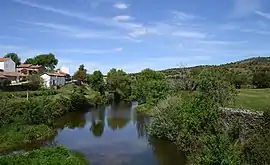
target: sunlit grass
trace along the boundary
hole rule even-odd
[[[248,109],[248,110],[263,111],[269,109],[270,109],[270,90],[269,88],[267,89],[242,89],[237,91],[239,92],[234,106],[234,107]]]

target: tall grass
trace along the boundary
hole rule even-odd
[[[37,150],[32,151],[27,153],[19,154],[15,154],[3,157],[0,157],[0,164],[3,165],[40,165],[44,164],[49,165],[87,165],[87,163],[84,159],[82,155],[72,151],[70,151],[63,147],[59,146],[58,147],[52,148],[45,148]]]

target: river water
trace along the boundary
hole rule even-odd
[[[52,139],[53,145],[62,145],[72,150],[78,151],[84,155],[87,161],[91,162],[91,165],[181,165],[185,164],[185,158],[182,152],[177,151],[175,146],[168,142],[149,137],[146,132],[146,126],[149,122],[149,118],[136,115],[133,110],[136,105],[135,103],[131,106],[114,107],[110,106],[101,108],[90,109],[82,112],[70,113],[56,121],[57,132],[56,136]]]

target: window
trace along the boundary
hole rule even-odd
[[[5,68],[8,68],[8,64],[5,64]]]

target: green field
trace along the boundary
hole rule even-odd
[[[235,105],[234,107],[247,109],[250,110],[263,111],[269,109],[270,109],[270,88],[266,89],[240,89],[238,95],[236,99]]]

